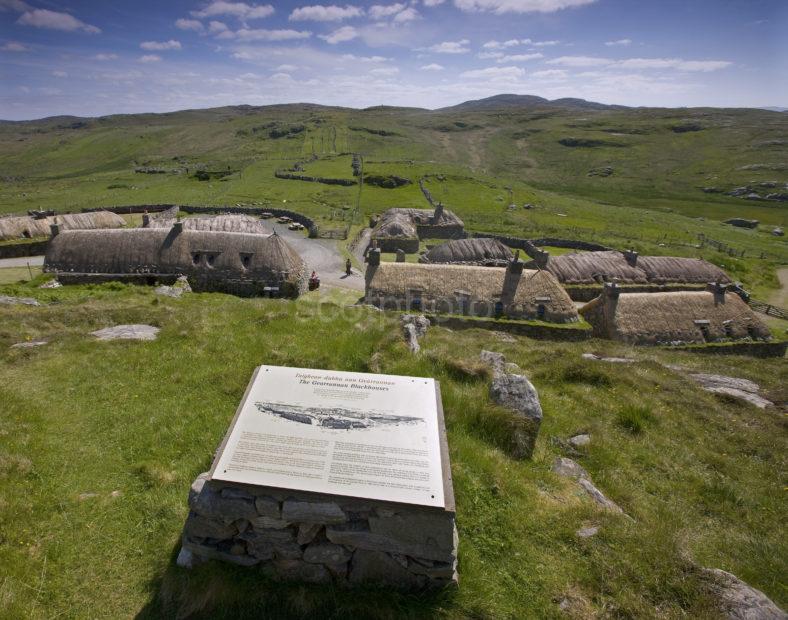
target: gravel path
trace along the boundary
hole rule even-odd
[[[15,267],[25,267],[28,263],[32,266],[41,266],[44,262],[44,255],[40,255],[36,256],[28,256],[4,259],[0,259],[0,268]]]

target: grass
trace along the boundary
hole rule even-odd
[[[698,565],[727,569],[785,605],[786,547],[781,525],[787,506],[783,491],[786,447],[784,421],[776,412],[718,399],[663,365],[669,363],[755,379],[770,393],[785,397],[782,367],[774,361],[735,357],[699,359],[688,353],[630,348],[607,342],[549,343],[517,337],[513,343],[494,340],[487,331],[430,329],[419,356],[407,354],[395,316],[346,305],[354,299],[343,291],[321,291],[296,302],[193,293],[179,300],[155,297],[151,289],[117,284],[40,290],[41,277],[28,284],[5,285],[1,293],[38,297],[43,307],[0,307],[0,399],[3,422],[0,438],[0,601],[6,617],[266,617],[487,618],[558,617],[558,601],[566,598],[577,614],[628,617],[717,617],[701,584]],[[207,468],[255,366],[263,363],[437,377],[442,386],[458,514],[461,586],[457,591],[412,597],[374,590],[352,591],[271,583],[255,572],[212,562],[190,573],[174,566],[190,480]],[[507,413],[488,402],[488,373],[477,364],[481,348],[496,349],[521,366],[539,391],[545,416],[533,461],[518,462],[507,457]],[[562,454],[558,441],[581,431],[591,433],[592,442],[580,460],[600,488],[634,518],[633,522],[597,511],[576,485],[549,472],[553,458]],[[99,343],[86,334],[103,326],[143,321],[163,328],[155,342]],[[637,357],[631,366],[581,360],[581,352]],[[49,339],[50,345],[15,351],[6,346],[25,339]],[[573,532],[588,522],[602,526],[598,536],[579,540]]]
[[[43,268],[39,266],[30,266],[30,268],[24,266],[22,267],[12,267],[0,268],[0,285],[27,281],[41,274]]]

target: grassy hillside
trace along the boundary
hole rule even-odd
[[[700,565],[728,569],[786,606],[785,480],[786,436],[783,416],[709,394],[663,365],[668,363],[755,379],[774,399],[785,399],[784,366],[772,360],[706,357],[627,347],[599,341],[559,344],[518,338],[508,343],[483,330],[456,332],[432,327],[418,357],[408,354],[393,316],[346,306],[351,297],[312,293],[300,301],[246,300],[218,294],[189,295],[180,300],[157,298],[151,289],[113,284],[42,290],[32,284],[1,286],[0,293],[38,297],[44,307],[0,307],[0,399],[3,424],[0,433],[0,608],[4,617],[389,618],[559,618],[561,602],[571,617],[718,618],[699,573]],[[275,584],[250,571],[212,562],[190,573],[174,566],[190,480],[208,467],[254,367],[263,363],[436,377],[442,385],[458,514],[461,586],[459,590],[423,597]],[[545,416],[534,460],[519,463],[507,457],[507,414],[488,399],[489,378],[475,362],[482,347],[500,351],[523,368],[539,390]],[[560,441],[579,432],[590,432],[592,443],[576,456],[604,492],[621,505],[632,520],[599,511],[574,483],[549,472],[554,457],[566,454]],[[94,341],[87,333],[112,324],[146,322],[163,328],[157,342],[105,343]],[[580,359],[585,351],[637,357],[634,365],[606,364]],[[51,344],[33,349],[8,349],[11,343],[46,338]],[[581,540],[574,533],[585,524],[601,526],[597,536]]]

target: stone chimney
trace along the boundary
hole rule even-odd
[[[724,302],[724,299],[727,288],[727,285],[717,282],[710,282],[707,286],[707,291],[711,292],[714,295],[715,303],[719,303]]]
[[[368,266],[376,266],[380,265],[381,259],[381,250],[378,248],[373,248],[368,251],[366,259]]]
[[[183,222],[181,221],[176,221],[173,225],[172,229],[173,233],[177,235],[182,233],[184,229]]]
[[[630,249],[624,251],[623,254],[625,259],[630,266],[635,267],[637,264],[638,254],[635,250]]]
[[[614,299],[618,298],[620,293],[620,289],[618,284],[613,282],[609,282],[604,284],[603,291],[603,295],[608,298]]]
[[[150,226],[150,216],[146,211],[142,216],[142,227],[147,228]]]
[[[433,215],[433,224],[436,225],[439,223],[444,211],[444,207],[440,201],[436,207],[435,207]]]
[[[397,248],[396,253],[396,262],[406,262],[406,255],[405,251],[400,248]]]
[[[550,255],[548,251],[543,250],[539,249],[535,249],[532,253],[532,257],[536,265],[540,269],[546,269],[549,262]]]
[[[519,259],[519,250],[517,250],[513,259],[507,265],[504,277],[501,295],[501,302],[504,309],[512,303],[524,269],[524,262]]]
[[[55,223],[50,225],[51,237],[52,238],[56,237],[59,234],[60,230],[60,225]]]

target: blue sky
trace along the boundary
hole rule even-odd
[[[308,102],[356,107],[384,104],[435,108],[500,93],[534,94],[550,98],[579,97],[611,104],[665,106],[788,106],[788,0],[405,0],[385,3],[239,2],[228,0],[172,0],[121,2],[102,0],[0,0],[0,119],[26,119],[62,114],[86,116],[147,111],[156,112],[227,105]]]

